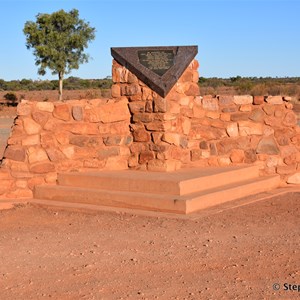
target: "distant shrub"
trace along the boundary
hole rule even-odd
[[[16,106],[18,99],[15,93],[6,93],[4,96],[4,100],[5,98],[8,102],[9,101],[8,105]]]

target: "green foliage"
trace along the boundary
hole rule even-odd
[[[4,99],[14,102],[15,101],[17,101],[17,97],[16,94],[12,93],[8,93],[4,95]]]
[[[9,81],[5,81],[0,78],[0,89],[7,91],[21,91],[23,90],[28,91],[32,91],[37,90],[35,91],[48,90],[54,90],[58,88],[58,80],[34,80],[26,79]],[[103,90],[110,89],[112,85],[112,79],[82,79],[75,77],[69,77],[64,80],[64,89],[69,90],[95,89],[99,89]]]
[[[8,102],[7,105],[9,105],[16,106],[18,101],[18,99],[15,93],[13,93],[9,92],[11,93],[6,93],[4,96],[4,100],[5,98]]]
[[[33,53],[35,56],[35,64],[39,67],[38,74],[43,75],[45,74],[47,68],[51,70],[53,74],[58,74],[60,83],[59,85],[61,93],[62,87],[62,82],[64,75],[70,73],[72,69],[78,69],[80,64],[88,62],[89,56],[84,53],[84,49],[88,47],[88,43],[95,38],[95,28],[90,27],[84,20],[80,19],[78,10],[74,9],[69,12],[65,12],[64,10],[60,10],[51,14],[37,14],[35,22],[31,21],[26,22],[23,31],[26,37],[26,47],[29,49],[33,48]]]
[[[283,95],[300,97],[300,77],[286,77],[282,78],[262,77],[247,77],[235,76],[237,77],[225,78],[206,78],[200,77],[199,80],[200,90],[202,95],[207,94],[240,94],[263,95]]]

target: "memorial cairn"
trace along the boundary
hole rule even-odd
[[[75,100],[59,103],[22,101],[18,107],[18,112],[0,169],[1,186],[0,194],[9,197],[34,197],[38,199],[129,207],[186,213],[255,193],[275,188],[281,185],[300,183],[300,131],[297,125],[297,119],[287,98],[279,96],[255,97],[248,95],[210,95],[201,97],[198,82],[197,46],[173,46],[169,47],[132,47],[110,48],[113,57],[111,99]]]

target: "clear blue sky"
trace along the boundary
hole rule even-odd
[[[80,69],[72,72],[69,76],[75,76],[83,78],[103,78],[111,75],[111,62],[110,47],[139,46],[198,45],[199,51],[197,58],[200,63],[200,76],[209,77],[258,76],[274,76],[282,77],[300,76],[300,0],[202,0],[79,0],[0,0],[0,38],[1,42],[0,63],[0,79],[10,80],[23,78],[32,79],[57,79],[49,71],[45,77],[38,76],[32,52],[25,47],[25,37],[22,31],[26,21],[30,20],[34,21],[37,13],[51,13],[60,9],[68,10],[75,8],[79,10],[80,16],[97,29],[96,38],[90,45],[87,51],[93,58],[88,64],[81,65]]]

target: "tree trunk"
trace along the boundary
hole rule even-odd
[[[59,101],[62,101],[63,97],[63,73],[61,72],[59,72]]]

